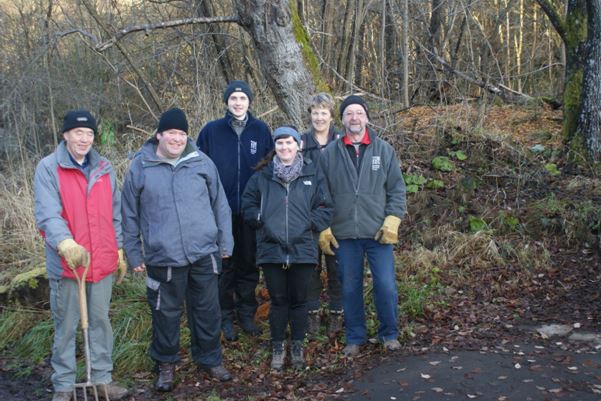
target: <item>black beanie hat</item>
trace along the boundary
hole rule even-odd
[[[230,82],[224,91],[224,97],[223,95],[224,103],[227,105],[230,95],[235,92],[243,92],[249,98],[249,102],[252,102],[253,98],[253,93],[249,86],[245,81],[239,80],[235,80]]]
[[[97,134],[97,128],[96,121],[92,115],[88,111],[84,110],[72,110],[65,114],[63,123],[62,132],[63,133],[72,129],[82,127],[88,128],[92,129],[95,135]]]
[[[188,123],[184,111],[178,108],[172,108],[162,113],[160,117],[159,124],[157,129],[157,133],[161,133],[167,130],[173,129],[177,129],[188,133]]]
[[[340,116],[341,120],[342,118],[345,108],[352,104],[357,104],[363,107],[366,113],[368,118],[369,118],[369,114],[367,105],[365,101],[362,97],[355,95],[351,95],[347,97],[346,97],[340,106]]]

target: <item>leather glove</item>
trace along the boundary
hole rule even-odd
[[[383,223],[381,227],[376,234],[374,239],[378,241],[382,244],[396,244],[398,241],[398,229],[402,219],[392,215],[390,215],[385,218]]]
[[[319,245],[323,253],[327,255],[335,255],[331,247],[333,245],[335,249],[339,247],[338,243],[332,232],[330,226],[328,228],[322,231],[319,235]]]
[[[85,266],[89,264],[89,254],[85,248],[77,243],[73,239],[69,238],[62,241],[58,244],[58,251],[59,255],[63,257],[70,269],[74,270],[81,266]]]
[[[127,270],[127,264],[124,256],[123,249],[118,249],[118,262],[117,269],[114,274],[116,275],[116,284],[121,284],[122,281],[126,274]]]

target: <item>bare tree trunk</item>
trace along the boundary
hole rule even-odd
[[[353,21],[355,18],[355,0],[347,0],[347,6],[345,12],[344,21],[342,27],[342,33],[341,40],[337,47],[339,56],[336,65],[336,69],[340,76],[347,77],[350,65],[349,61],[352,51],[352,42],[354,38],[353,33],[353,28],[354,26]]]
[[[402,19],[403,19],[403,85],[403,102],[405,107],[407,108],[410,106],[409,95],[409,15],[408,6],[409,0],[404,0],[403,5]]]
[[[212,34],[211,38],[225,81],[228,82],[236,78],[227,50],[227,44],[225,38],[220,35],[214,33],[218,33],[213,24],[208,24],[208,32]],[[212,0],[195,0],[195,15],[201,17],[211,17],[215,16],[215,12]]]
[[[249,34],[256,50],[262,72],[280,108],[287,116],[291,123],[299,127],[303,127],[306,101],[315,90],[315,85],[311,75],[305,66],[301,50],[294,36],[289,3],[285,0],[274,1],[258,0],[235,0],[235,5],[240,17],[240,24]]]
[[[591,158],[597,161],[600,159],[601,151],[601,0],[589,0],[587,5],[588,17],[587,41],[585,45],[588,63],[585,63],[584,72],[581,106],[577,131],[584,137],[585,145]]]

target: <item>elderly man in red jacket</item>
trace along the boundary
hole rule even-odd
[[[86,281],[91,352],[92,382],[98,386],[101,395],[107,395],[112,401],[126,397],[128,391],[112,382],[112,362],[113,334],[108,314],[114,276],[117,271],[120,279],[125,275],[126,267],[120,248],[122,240],[121,232],[120,199],[114,171],[108,160],[98,154],[92,147],[97,130],[95,118],[86,110],[75,110],[66,113],[62,130],[63,139],[54,152],[40,161],[36,169],[34,181],[35,211],[36,224],[45,239],[46,266],[50,285],[50,304],[54,321],[55,331],[51,362],[53,369],[52,380],[54,391],[53,401],[71,401],[76,378],[76,358],[75,347],[77,327],[80,316],[76,272],[80,275],[84,266],[89,265]]]

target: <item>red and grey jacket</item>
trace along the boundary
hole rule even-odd
[[[41,160],[36,169],[34,181],[35,212],[36,224],[45,240],[46,264],[49,278],[56,279],[63,277],[74,278],[74,274],[57,251],[58,244],[69,237],[87,249],[90,254],[90,266],[86,281],[91,282],[98,282],[116,270],[118,261],[118,249],[122,244],[120,206],[120,197],[113,168],[108,160],[102,157],[93,149],[88,153],[89,171],[88,176],[71,161],[65,143],[61,142],[55,152]]]

